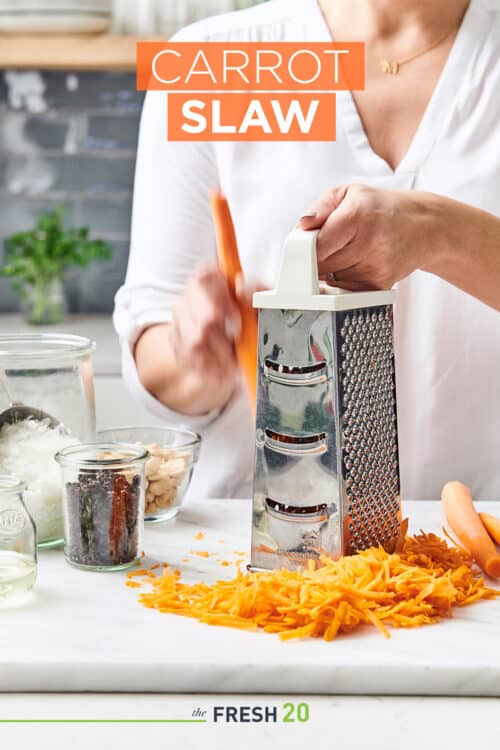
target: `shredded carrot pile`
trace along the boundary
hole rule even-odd
[[[435,534],[421,534],[407,538],[398,553],[390,554],[377,547],[334,561],[324,556],[318,569],[312,561],[308,569],[296,571],[282,570],[272,572],[238,573],[234,579],[209,585],[204,583],[189,585],[181,582],[179,572],[166,568],[161,576],[151,581],[152,591],[140,595],[140,602],[147,607],[163,612],[191,617],[208,624],[276,633],[284,640],[310,636],[332,641],[338,633],[350,633],[363,624],[376,626],[386,637],[390,637],[386,626],[399,627],[417,627],[451,616],[453,608],[500,596],[500,590],[488,589],[467,552],[449,545]]]

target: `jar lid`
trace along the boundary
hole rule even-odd
[[[8,334],[0,335],[0,360],[3,364],[12,362],[46,360],[52,360],[79,359],[87,356],[95,350],[95,342],[85,337],[66,334],[29,334]]]
[[[150,452],[142,446],[124,443],[101,443],[80,444],[69,446],[57,452],[54,459],[62,466],[74,466],[92,470],[99,470],[123,467],[133,463],[147,461]]]

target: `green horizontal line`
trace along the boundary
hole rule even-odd
[[[102,719],[87,719],[78,720],[80,719],[63,719],[59,720],[55,719],[32,719],[34,720],[26,719],[0,719],[0,723],[32,723],[36,724],[51,723],[207,723],[207,719],[164,719],[140,720]]]

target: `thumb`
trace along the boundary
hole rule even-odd
[[[327,220],[333,211],[335,211],[342,202],[347,194],[348,186],[340,186],[331,188],[324,192],[319,198],[301,218],[297,224],[297,228],[302,230],[309,231],[321,228]]]

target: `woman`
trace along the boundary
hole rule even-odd
[[[396,5],[390,0],[274,0],[249,10],[207,20],[179,34],[179,40],[250,41],[366,41],[367,90],[337,94],[337,141],[333,143],[261,143],[177,144],[164,141],[165,94],[150,92],[145,103],[139,147],[130,263],[126,284],[117,296],[115,322],[123,343],[125,378],[136,395],[165,421],[182,422],[204,431],[208,451],[196,491],[205,495],[248,496],[251,491],[253,434],[251,418],[232,349],[239,324],[237,309],[216,266],[214,236],[208,201],[209,190],[218,186],[227,194],[234,215],[245,277],[266,286],[274,285],[283,239],[299,218],[302,229],[321,228],[318,256],[321,275],[348,289],[387,288],[398,282],[396,345],[402,486],[404,497],[436,499],[445,480],[457,477],[472,485],[479,499],[500,498],[500,386],[500,218],[500,9],[493,0],[402,0]]]

